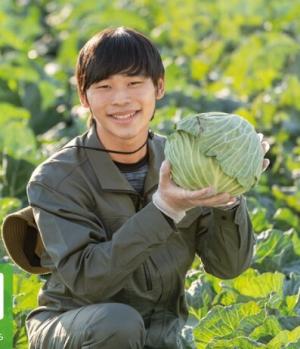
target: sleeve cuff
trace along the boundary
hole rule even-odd
[[[182,211],[176,211],[172,209],[165,204],[158,192],[155,192],[152,197],[152,201],[155,206],[165,215],[173,219],[173,221],[177,224],[184,218],[186,214],[185,211],[181,210]]]

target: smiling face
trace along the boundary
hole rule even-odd
[[[96,122],[98,136],[106,148],[128,151],[133,150],[142,145],[146,140],[149,128],[149,124],[155,110],[156,100],[162,98],[164,91],[164,80],[160,78],[156,87],[151,78],[140,75],[131,76],[123,74],[116,74],[91,85],[87,90],[85,96],[81,96],[81,102],[83,106],[90,108],[92,115]]]
[[[93,119],[96,123],[98,136],[106,149],[124,152],[132,152],[139,148],[147,139],[150,120],[154,114],[156,101],[164,95],[164,66],[159,51],[147,37],[133,29],[122,27],[117,28],[108,28],[94,35],[81,49],[77,60],[76,71],[77,88],[82,105],[90,109],[91,114],[88,120],[88,125],[93,126]],[[147,147],[145,146],[140,151],[129,154],[109,153],[113,160],[122,162],[133,163],[145,156]]]

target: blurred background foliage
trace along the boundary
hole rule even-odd
[[[0,224],[6,214],[27,205],[26,184],[34,168],[71,138],[86,130],[87,111],[80,106],[76,90],[74,71],[78,51],[91,36],[105,27],[128,26],[143,32],[153,40],[160,50],[166,70],[166,96],[159,103],[152,126],[154,130],[166,135],[172,132],[175,122],[194,112],[221,111],[240,114],[254,125],[271,143],[271,166],[263,176],[259,185],[247,195],[250,212],[259,242],[270,244],[268,236],[272,235],[275,246],[286,248],[293,240],[281,235],[292,227],[296,237],[300,232],[299,218],[300,208],[300,2],[287,0],[184,0],[106,0],[100,1],[84,0],[1,0],[0,6]],[[15,348],[26,348],[23,325],[26,312],[33,307],[36,292],[41,280],[36,280],[16,269],[16,298],[15,317],[18,322],[15,338]],[[299,248],[289,260],[289,267],[284,268],[282,259],[270,256],[268,262],[258,252],[253,266],[261,272],[280,267],[286,274],[299,267]],[[0,257],[5,262],[9,261],[0,242]],[[30,301],[25,302],[20,293],[32,295]],[[273,235],[270,231],[282,232]]]

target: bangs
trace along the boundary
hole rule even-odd
[[[113,74],[122,73],[130,75],[142,74],[145,75],[151,75],[150,68],[148,62],[150,58],[145,48],[137,43],[135,39],[127,36],[113,38],[106,43],[96,51],[96,58],[95,67],[98,72],[95,77],[95,79],[100,80],[104,79]]]

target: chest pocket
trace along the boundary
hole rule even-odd
[[[145,318],[151,315],[153,309],[160,299],[163,291],[161,279],[161,275],[160,271],[157,267],[153,262],[151,257],[145,260],[131,275],[125,287],[125,293],[127,294],[128,304],[135,308]]]

